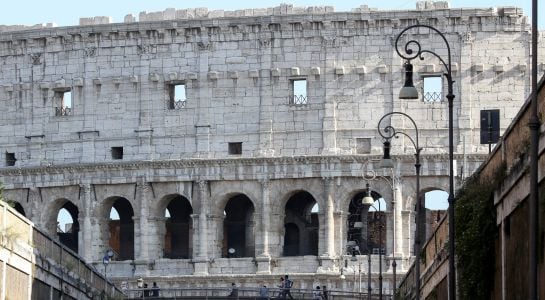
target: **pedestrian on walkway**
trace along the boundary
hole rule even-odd
[[[283,299],[286,299],[286,296],[289,296],[289,299],[294,299],[292,295],[291,294],[291,289],[293,286],[293,281],[290,280],[288,275],[285,275],[284,280],[284,292]]]
[[[326,287],[326,285],[323,285],[322,288],[322,296],[323,300],[328,300],[328,296],[329,292]]]
[[[275,298],[280,299],[285,299],[284,286],[284,278],[282,277],[280,277],[280,284],[278,285],[279,291],[278,296]]]
[[[313,298],[311,299],[316,300],[323,300],[323,295],[320,289],[320,286],[318,285],[313,292]]]
[[[234,282],[231,284],[232,290],[231,288],[231,292],[228,296],[229,298],[234,299],[238,299],[238,288]]]
[[[264,285],[259,289],[260,300],[268,300],[269,298],[269,290],[266,285]]]

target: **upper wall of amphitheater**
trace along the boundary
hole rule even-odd
[[[377,136],[377,123],[383,114],[393,111],[402,111],[414,117],[422,133],[421,141],[426,153],[445,153],[447,106],[441,101],[399,101],[396,94],[402,83],[402,59],[395,54],[393,43],[397,34],[409,24],[431,24],[446,34],[452,46],[455,102],[455,140],[457,153],[485,153],[487,148],[479,143],[480,112],[495,107],[501,110],[501,129],[506,128],[529,92],[528,63],[529,44],[528,19],[516,7],[452,9],[441,2],[420,2],[415,10],[378,11],[364,6],[348,12],[334,12],[331,7],[298,8],[288,5],[265,9],[244,10],[232,12],[201,9],[177,10],[170,9],[156,13],[140,13],[139,22],[127,15],[124,23],[111,23],[108,17],[83,18],[80,26],[62,27],[0,27],[0,106],[5,107],[5,113],[0,116],[0,144],[4,145],[0,157],[6,166],[30,166],[69,163],[91,163],[115,160],[119,155],[125,160],[150,160],[196,158],[275,156],[338,154],[380,154],[383,142]],[[427,76],[442,77],[443,71],[437,60],[415,61],[418,88]],[[446,50],[438,38],[427,31],[419,31],[424,45],[444,54]],[[307,80],[306,103],[295,103],[294,80]],[[174,102],[172,86],[184,83],[186,100]],[[404,153],[413,146],[405,139],[395,151]],[[71,104],[67,105],[62,94],[71,90]],[[393,120],[392,125],[406,127],[405,122]]]
[[[178,9],[172,8],[157,12],[140,12],[138,18],[130,14],[126,15],[122,23],[114,23],[112,17],[105,16],[87,17],[80,18],[79,26],[56,27],[55,23],[46,23],[29,26],[23,25],[0,25],[0,33],[10,33],[2,35],[3,39],[10,38],[36,38],[36,35],[44,37],[54,35],[74,35],[95,32],[132,32],[136,29],[157,29],[172,30],[188,28],[193,35],[193,28],[214,28],[199,32],[200,34],[211,35],[220,31],[229,31],[233,29],[223,25],[240,25],[238,30],[254,32],[272,30],[293,30],[295,26],[299,26],[303,29],[340,29],[336,21],[357,22],[357,26],[371,30],[389,31],[416,23],[434,23],[441,26],[449,25],[453,30],[455,26],[463,26],[465,32],[468,25],[474,25],[480,31],[512,31],[529,30],[530,26],[528,19],[521,8],[511,6],[501,7],[471,8],[449,8],[448,1],[418,1],[414,10],[380,10],[363,5],[348,12],[336,12],[333,6],[295,7],[286,3],[276,7],[228,11],[203,8]],[[244,25],[262,24],[268,24],[272,26],[253,27],[245,28]],[[355,28],[347,23],[345,28]]]

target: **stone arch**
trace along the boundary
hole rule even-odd
[[[337,210],[345,211],[350,205],[356,195],[366,191],[366,182],[358,178],[356,181],[348,179],[343,179],[342,185],[338,188],[337,193],[338,197],[342,200],[337,202]],[[381,210],[386,211],[390,211],[392,208],[391,202],[394,196],[394,192],[390,183],[385,181],[387,179],[377,179],[368,181],[375,199],[385,199],[381,203]]]
[[[162,216],[165,220],[164,225],[164,238],[162,241],[163,257],[174,259],[186,259],[191,258],[192,250],[192,245],[193,223],[191,217],[193,209],[188,199],[181,195],[177,194],[173,194],[162,197],[160,207],[162,212]]]
[[[8,205],[17,211],[21,215],[26,217],[26,214],[23,206],[19,202],[11,200],[7,200]]]
[[[47,232],[53,236],[54,236],[59,232],[59,228],[58,217],[60,211],[69,200],[65,198],[58,198],[48,203],[47,203],[44,211],[41,215],[42,221]],[[73,221],[75,216],[71,214],[74,211],[68,211]],[[76,208],[77,211],[77,205]]]
[[[424,207],[429,209],[433,209],[433,207],[436,207],[438,203],[434,203],[432,202],[445,201],[446,208],[443,204],[441,209],[439,210],[446,210],[448,207],[448,193],[446,190],[439,188],[432,187],[428,187],[426,188],[421,190],[421,192],[424,198]],[[430,195],[427,193],[431,193],[436,195]],[[432,198],[434,199],[429,199]]]
[[[68,200],[64,200],[64,203],[56,212],[57,235],[61,243],[69,248],[78,254],[78,237],[80,229],[79,218],[79,209],[75,204]],[[72,220],[69,228],[62,228],[58,218],[63,218],[63,209],[65,213],[64,215],[68,214]]]
[[[106,233],[103,240],[108,240],[106,247],[113,250],[115,254],[113,259],[120,260],[130,260],[134,259],[134,211],[130,202],[126,198],[117,196],[106,198],[103,208],[103,219],[107,222],[103,222],[104,230]],[[120,219],[111,219],[110,217],[112,210],[116,211]]]
[[[224,212],[223,232],[222,253],[222,257],[251,257],[255,256],[255,223],[254,219],[255,207],[252,201],[244,194],[239,193],[229,197],[225,205]]]
[[[283,256],[289,256],[312,255],[318,255],[319,227],[319,204],[309,192],[305,191],[296,191],[291,193],[285,205],[284,226],[284,235]],[[318,206],[318,211],[314,210]]]
[[[301,192],[304,192],[308,194],[315,200],[319,207],[322,207],[323,205],[321,198],[317,196],[320,193],[322,193],[322,191],[314,191],[310,189],[305,189],[303,185],[299,186],[301,187],[296,187],[293,189],[284,194],[279,198],[281,200],[278,202],[279,208],[279,213],[283,213],[287,204],[294,195]]]

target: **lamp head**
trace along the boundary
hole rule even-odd
[[[413,65],[409,62],[411,61],[407,61],[404,65],[405,71],[405,81],[404,85],[401,89],[399,94],[399,98],[402,99],[418,99],[419,97],[417,89],[414,87],[413,78]]]
[[[379,166],[382,168],[392,168],[394,167],[393,162],[390,156],[390,153],[391,145],[389,140],[385,140],[383,144],[383,157],[381,161]]]
[[[367,184],[367,194],[362,199],[362,205],[365,205],[370,206],[374,204],[374,199],[371,195],[370,188],[369,184]]]

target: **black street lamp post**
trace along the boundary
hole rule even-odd
[[[375,216],[380,216],[376,220],[378,221],[379,231],[379,299],[382,300],[383,298],[383,286],[382,265],[382,229],[383,229],[382,225],[382,221],[379,213],[376,213]],[[378,201],[378,212],[382,211],[381,210],[381,203],[382,202]]]
[[[368,281],[367,285],[368,293],[368,300],[371,300],[371,253],[369,245],[370,245],[369,240],[369,232],[368,227],[370,226],[367,226],[367,243],[368,265]],[[362,198],[361,202],[362,206],[366,206],[371,207],[374,203],[374,199],[371,194],[369,182],[366,185],[366,195]],[[361,212],[362,214],[362,222],[363,220],[363,216],[364,210],[363,208]],[[368,208],[367,211],[368,213]]]
[[[401,89],[399,98],[404,99],[418,99],[418,92],[412,82],[412,67],[411,60],[417,58],[424,59],[424,54],[430,54],[438,59],[445,69],[444,75],[447,81],[448,92],[446,96],[448,103],[449,151],[449,194],[448,201],[449,205],[448,210],[449,225],[448,229],[449,235],[449,271],[448,280],[449,300],[456,300],[455,258],[455,225],[454,206],[455,202],[454,191],[454,161],[453,128],[453,100],[455,96],[453,93],[453,84],[450,46],[444,35],[434,27],[422,24],[417,24],[404,28],[398,35],[395,42],[395,50],[400,57],[406,60],[405,66],[406,78],[404,87]],[[422,49],[421,45],[416,39],[409,39],[401,49],[397,46],[400,39],[408,30],[415,29],[426,28],[436,33],[441,37],[445,44],[447,52],[447,59],[446,61],[434,51]]]
[[[375,214],[374,222],[378,222],[379,236],[379,299],[382,300],[383,298],[383,290],[382,261],[382,228],[383,230],[381,217],[375,217],[379,214]],[[367,236],[367,241],[368,263],[368,299],[371,299],[371,247],[369,247],[370,243],[369,226],[367,226],[368,235]],[[370,187],[369,183],[366,184],[367,191],[367,195],[362,198],[362,204],[369,207],[374,207],[374,199],[371,194]],[[378,209],[377,213],[381,211],[381,203],[382,202],[378,201]],[[376,176],[371,177],[375,178]]]
[[[421,237],[422,227],[422,223],[421,219],[423,215],[423,207],[420,192],[420,170],[421,166],[420,161],[420,153],[422,149],[419,146],[419,137],[418,128],[414,120],[409,115],[402,112],[391,112],[384,115],[378,122],[378,132],[384,140],[384,160],[390,160],[390,141],[393,137],[397,137],[399,135],[404,135],[411,141],[416,151],[415,156],[416,160],[415,164],[416,176],[416,224],[414,248],[415,262],[415,280],[416,300],[420,300],[420,261],[421,239],[426,237]],[[386,125],[381,130],[381,124],[384,119],[394,115],[400,115],[406,117],[411,121],[415,129],[415,134],[416,138],[414,139],[405,132],[396,130],[392,125]],[[395,259],[393,263],[394,269],[394,294],[395,292]]]

